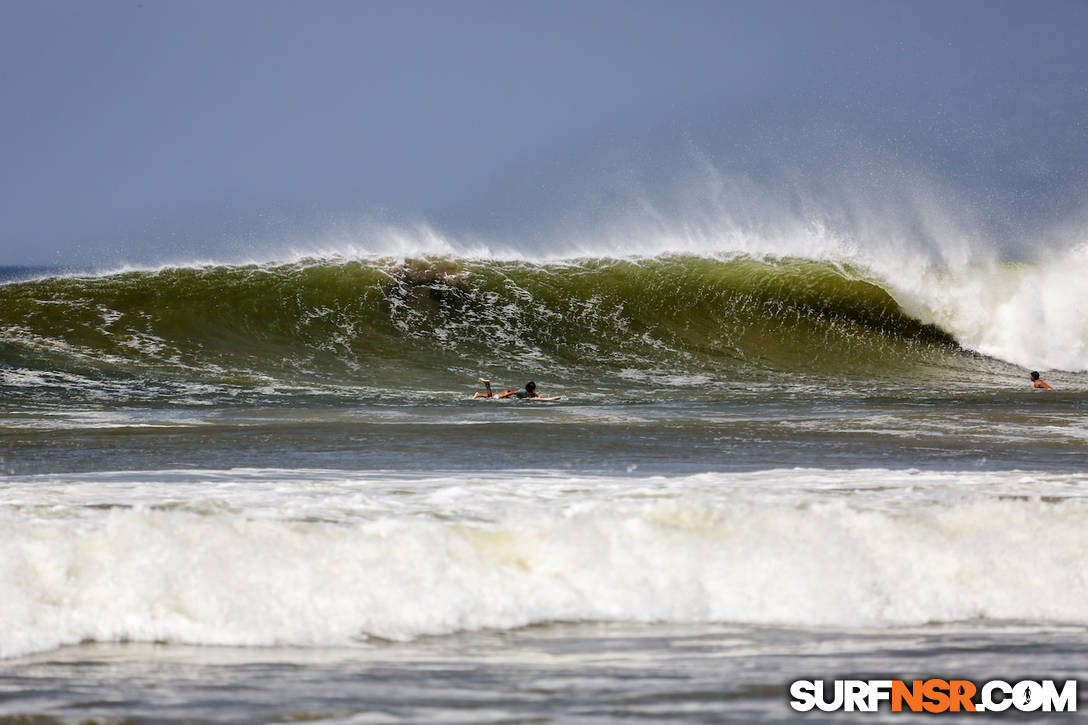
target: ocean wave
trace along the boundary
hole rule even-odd
[[[9,657],[81,642],[155,641],[216,645],[353,645],[486,628],[511,628],[556,621],[713,622],[878,628],[984,618],[1087,624],[1083,603],[1088,594],[1082,553],[1088,544],[1085,501],[1073,495],[1083,482],[1019,474],[922,474],[880,471],[795,471],[645,480],[506,477],[492,479],[353,481],[340,472],[163,473],[163,486],[142,482],[148,474],[90,474],[87,481],[53,482],[43,501],[40,480],[21,497],[18,483],[0,516],[7,534],[0,543],[0,656]]]
[[[580,377],[630,379],[641,371],[665,371],[690,377],[804,372],[823,376],[899,374],[913,365],[970,363],[950,334],[907,313],[887,285],[859,267],[804,259],[664,256],[649,258],[587,258],[548,263],[432,257],[347,260],[303,259],[292,263],[168,268],[93,276],[66,276],[0,285],[0,362],[6,369],[55,370],[81,375],[182,378],[217,383],[227,380],[332,381],[371,385],[392,378],[426,384],[440,376],[497,370],[516,372],[540,370]]]

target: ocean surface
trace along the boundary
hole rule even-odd
[[[268,261],[77,271],[7,268],[0,271],[0,701],[0,723],[105,722],[793,722],[787,686],[795,678],[1088,678],[1088,247],[1055,252],[1045,260],[786,249],[697,250],[676,244],[667,249],[544,257],[434,249],[402,254],[321,253]],[[483,376],[513,390],[532,380],[555,401],[471,399]],[[1034,390],[1027,376],[1035,368],[1056,390]]]

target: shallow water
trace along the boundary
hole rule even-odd
[[[885,390],[805,395],[805,391],[741,389],[710,400],[606,403],[572,396],[554,403],[458,400],[450,393],[430,404],[392,401],[371,404],[283,399],[262,406],[249,403],[118,405],[32,406],[20,401],[0,403],[0,435],[6,452],[0,464],[9,474],[188,467],[197,461],[210,468],[269,466],[341,468],[347,470],[496,470],[534,468],[580,471],[661,473],[742,470],[772,467],[865,467],[970,470],[1083,470],[1088,460],[1088,393],[1074,391],[997,390],[914,394],[885,386]],[[1076,375],[1050,377],[1070,387],[1082,383]]]
[[[473,723],[540,722],[777,722],[820,721],[820,715],[801,716],[787,707],[788,682],[815,677],[917,677],[937,673],[969,673],[977,679],[1011,678],[1028,671],[1059,679],[1084,679],[1088,672],[1088,632],[1082,627],[1044,627],[1013,622],[971,622],[892,630],[767,628],[739,625],[674,625],[558,624],[507,631],[487,631],[351,649],[217,648],[139,644],[78,646],[0,663],[0,722],[20,722],[9,713],[47,712],[39,722],[72,722],[89,716],[100,722],[203,722],[214,723],[307,721],[349,723],[430,722]],[[931,715],[865,714],[865,722],[929,722]],[[950,721],[977,721],[977,717],[944,715]],[[1037,715],[1016,720],[1055,720],[1055,715]]]

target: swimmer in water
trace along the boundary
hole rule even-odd
[[[504,390],[496,395],[492,391],[489,379],[480,378],[480,382],[484,383],[486,390],[484,393],[478,392],[474,394],[473,399],[494,397],[499,398],[534,398],[539,397],[536,391],[536,384],[532,381],[527,382],[524,388],[516,391]]]
[[[1040,378],[1040,374],[1036,371],[1032,371],[1030,374],[1030,378],[1033,382],[1034,388],[1041,389],[1046,389],[1053,390],[1054,388],[1042,380]]]

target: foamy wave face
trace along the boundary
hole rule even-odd
[[[1080,371],[1088,369],[1088,301],[1083,292],[1088,273],[1088,246],[1056,255],[1054,259],[1032,264],[982,263],[953,268],[921,270],[913,280],[890,277],[889,286],[906,311],[949,332],[965,347],[1021,366]]]
[[[12,480],[0,518],[7,533],[0,543],[0,655],[11,656],[85,641],[158,641],[227,645],[352,645],[376,637],[396,640],[482,628],[508,628],[549,621],[720,622],[881,627],[983,617],[1084,623],[1088,576],[1083,554],[1088,546],[1088,478],[1078,475],[968,474],[873,471],[789,471],[641,479],[539,475],[477,478],[350,477],[334,472],[234,472],[86,475],[60,480],[38,477]]]

